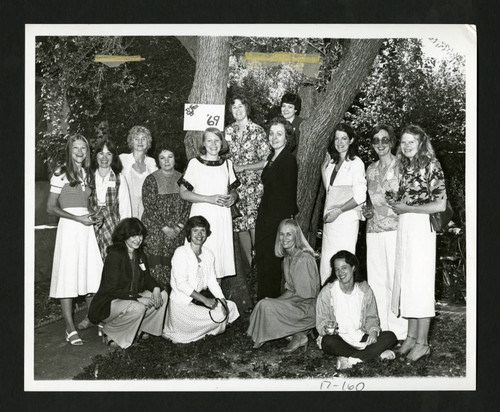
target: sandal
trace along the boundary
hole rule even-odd
[[[411,341],[409,341],[410,339],[412,342],[416,342],[416,338],[411,336],[407,336],[407,337],[401,346],[398,351],[399,354],[405,355],[414,347],[416,343],[406,343]]]
[[[431,354],[431,349],[430,345],[417,342],[414,347],[415,350],[418,347],[424,347],[425,349],[421,354],[415,357],[411,357],[413,350],[413,348],[410,352],[406,358],[408,360],[412,362],[415,362],[422,358],[427,357]]]
[[[72,331],[74,332],[68,333],[66,330],[66,341],[72,345],[75,346],[79,346],[83,345],[83,341],[82,340],[79,336],[77,331]]]
[[[89,317],[86,317],[77,325],[77,329],[80,330],[85,330],[93,326],[93,323],[87,318]]]
[[[116,342],[111,339],[106,335],[102,335],[102,342],[104,343],[111,348],[114,349],[118,348],[119,346]]]

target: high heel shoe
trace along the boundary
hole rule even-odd
[[[411,336],[407,336],[407,337],[397,352],[402,355],[405,355],[409,353],[412,348],[416,345],[416,338]]]
[[[427,357],[431,354],[431,349],[430,345],[417,342],[406,358],[408,360],[412,362],[415,362],[422,358]],[[426,349],[418,355],[416,356],[412,356],[412,352],[415,352],[413,351],[419,347],[423,347]]]
[[[69,343],[74,346],[79,346],[83,345],[83,341],[82,340],[79,336],[77,331],[72,331],[74,332],[69,333],[66,331],[65,330],[66,336],[66,341]]]
[[[94,325],[89,319],[90,318],[86,317],[77,325],[77,329],[80,330],[85,330],[89,328]]]
[[[302,347],[304,347],[304,354],[307,350],[307,349],[309,341],[306,335],[302,335],[301,338],[296,336],[293,337],[291,342],[283,350],[284,353],[292,353],[298,349]]]

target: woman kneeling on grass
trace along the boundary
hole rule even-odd
[[[388,349],[395,345],[398,340],[392,331],[381,331],[375,298],[372,290],[366,281],[361,281],[358,270],[359,262],[355,255],[347,251],[343,250],[334,254],[330,261],[332,274],[318,296],[316,308],[316,327],[320,335],[317,340],[318,345],[326,354],[338,356],[337,369],[346,369],[359,362],[379,357],[383,359],[395,359],[395,353]]]
[[[124,349],[132,345],[136,336],[143,334],[144,339],[150,334],[157,336],[161,335],[168,299],[168,295],[150,274],[147,258],[142,249],[143,241],[147,233],[146,229],[140,220],[136,218],[128,218],[121,221],[114,230],[112,237],[113,244],[107,249],[108,253],[105,260],[100,287],[91,304],[89,311],[89,319],[94,323],[100,323],[98,332],[104,334],[103,340],[113,347],[119,346]]]

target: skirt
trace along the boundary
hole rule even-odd
[[[423,318],[435,316],[435,270],[436,248],[436,234],[432,231],[428,214],[422,214],[406,213],[399,216],[396,246],[396,259],[393,292],[391,308],[393,312],[407,318]]]
[[[70,219],[60,218],[56,236],[50,291],[50,298],[71,298],[97,292],[101,279],[103,264],[93,226],[86,226]],[[89,213],[87,208],[66,208],[65,211],[74,215],[81,216]]]

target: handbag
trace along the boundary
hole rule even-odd
[[[433,230],[437,233],[442,233],[445,229],[451,220],[453,216],[453,210],[448,199],[446,202],[446,209],[443,211],[430,214],[430,218],[431,230]]]
[[[224,318],[220,321],[215,320],[212,315],[212,310],[216,308],[209,308],[209,315],[211,319],[214,323],[220,324],[224,322],[228,319],[229,311],[228,307],[227,306],[221,299],[214,297],[214,295],[207,289],[203,290],[197,293],[199,293],[205,297],[213,299],[217,300],[216,301],[216,307],[220,304],[222,306],[224,314]],[[203,302],[193,298],[192,301],[195,305],[202,306],[206,308],[207,308]]]
[[[236,203],[235,201],[231,207],[230,207],[232,219],[234,219],[242,216],[241,212],[240,211],[236,205],[237,204],[237,200]],[[228,194],[230,191],[230,180],[229,165],[226,159],[226,163],[228,171]]]

